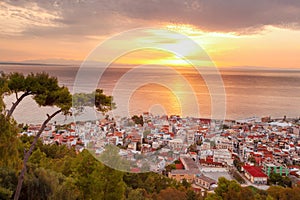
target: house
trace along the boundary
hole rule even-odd
[[[214,187],[211,187],[217,183],[218,182],[208,177],[201,174],[202,175],[196,175],[195,179],[195,183],[196,185],[208,190],[214,189],[212,188]]]
[[[198,167],[197,164],[193,159],[191,156],[187,155],[181,155],[180,158],[180,160],[186,170],[192,170],[196,169],[197,171]]]
[[[213,157],[213,162],[219,163],[223,163],[229,165],[233,165],[233,161],[230,151],[227,149],[216,149],[212,152],[214,152]]]
[[[168,175],[169,178],[172,178],[176,180],[181,182],[184,179],[191,183],[194,182],[195,178],[196,175],[201,173],[200,172],[196,162],[189,156],[187,155],[181,155],[180,157],[180,161],[182,164],[184,169],[180,169],[172,170]]]
[[[215,141],[216,145],[216,149],[227,149],[231,151],[232,151],[233,147],[233,142],[227,138],[223,137],[216,137]]]
[[[170,141],[169,140],[169,145],[170,149],[175,150],[175,149],[179,149],[179,150],[183,148],[184,145],[182,139],[181,139],[177,138],[179,139],[174,139]]]
[[[246,165],[242,167],[242,168],[247,179],[251,181],[252,183],[257,184],[267,184],[268,176],[264,173],[263,172],[260,167],[254,166],[248,166]]]
[[[191,170],[179,169],[177,170],[172,170],[172,171],[168,173],[168,177],[171,178],[175,179],[177,181],[182,182],[183,180],[184,179],[188,181],[190,183],[192,183],[194,181],[196,174],[199,174],[200,172],[199,170],[195,169]]]

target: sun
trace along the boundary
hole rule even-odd
[[[131,64],[136,65],[145,64],[171,66],[190,67],[192,63],[197,66],[210,66],[212,65],[211,61],[208,57],[205,49],[203,48],[201,43],[193,37],[202,35],[200,31],[189,25],[169,25],[171,24],[165,26],[166,29],[147,29],[143,34],[145,35],[131,35],[132,38],[128,38],[126,41],[122,41],[123,45],[113,45],[114,48],[120,48],[135,49],[132,51],[130,51],[115,60],[115,63],[122,64]],[[133,48],[134,44],[142,44],[148,48],[138,49]]]

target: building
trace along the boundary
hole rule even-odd
[[[176,138],[178,139],[174,139],[169,141],[169,145],[170,149],[175,150],[181,150],[183,147],[184,146],[183,141],[182,139]]]
[[[190,183],[192,183],[194,180],[196,176],[196,174],[199,174],[200,172],[200,171],[196,169],[192,170],[188,170],[180,169],[178,170],[172,170],[172,171],[168,173],[168,177],[171,178],[175,179],[177,181],[182,182],[183,180],[184,179],[188,181]]]
[[[218,182],[208,177],[201,174],[202,175],[196,175],[195,178],[195,183],[196,185],[208,190],[211,190],[215,188],[213,186]]]
[[[200,174],[200,172],[196,162],[188,155],[181,155],[180,158],[180,160],[184,168],[185,169],[173,170],[168,174],[169,179],[170,178],[172,178],[176,180],[181,182],[184,179],[191,183],[194,182],[195,178],[197,174]]]
[[[272,172],[278,174],[280,174],[282,176],[288,176],[289,172],[289,169],[279,164],[268,163],[264,163],[263,166],[263,170],[269,177]]]
[[[213,158],[213,162],[217,163],[221,163],[229,165],[233,165],[233,160],[230,152],[228,151],[230,150],[224,149],[220,149],[218,150],[214,150]]]
[[[228,150],[232,151],[233,147],[233,142],[227,138],[221,137],[217,137],[215,141],[216,145],[216,149],[228,149]]]
[[[252,183],[257,184],[267,184],[268,176],[264,173],[263,172],[260,167],[254,166],[248,166],[246,165],[242,167],[244,171],[244,173],[247,179],[251,181]]]
[[[190,155],[181,155],[180,157],[180,161],[181,161],[186,171],[187,170],[192,170],[196,169],[197,170],[198,168],[197,163],[192,158]]]

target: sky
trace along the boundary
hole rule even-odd
[[[300,1],[295,0],[184,0],[82,0],[5,0],[0,2],[0,61],[15,62],[31,61],[66,62],[83,61],[96,46],[115,35],[138,28],[152,27],[174,31],[185,35],[193,40],[202,47],[218,67],[252,66],[259,67],[286,68],[300,68]],[[132,53],[116,60],[122,64],[150,63],[181,65],[182,61],[177,56],[157,51],[143,51]],[[187,54],[193,54],[193,49],[188,48],[183,41],[170,36],[172,43],[187,49]],[[160,35],[154,32],[147,36],[148,42],[156,42]],[[136,37],[128,39],[127,43],[141,42],[137,34]],[[117,44],[111,48],[105,53],[111,53],[117,48],[123,47]],[[165,43],[161,40],[162,48]]]

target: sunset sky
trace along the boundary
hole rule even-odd
[[[300,1],[296,0],[279,1],[275,0],[253,0],[249,1],[239,0],[149,0],[145,1],[131,0],[50,0],[44,1],[34,0],[0,1],[0,62],[14,62],[47,60],[61,62],[59,59],[82,61],[100,43],[116,34],[136,28],[148,27],[163,28],[186,35],[202,46],[218,67],[247,66],[285,68],[300,68]],[[139,52],[118,61],[123,64],[136,64],[155,60],[159,64],[181,64],[177,56],[159,53],[159,59],[150,57],[148,53]],[[155,41],[159,34],[153,33],[148,36],[149,41]],[[176,38],[170,38],[178,45],[184,45],[181,40],[176,41]],[[193,54],[193,49],[186,48],[188,54]],[[140,42],[137,37],[133,39],[129,42]],[[106,53],[114,52],[114,48],[109,48]]]

